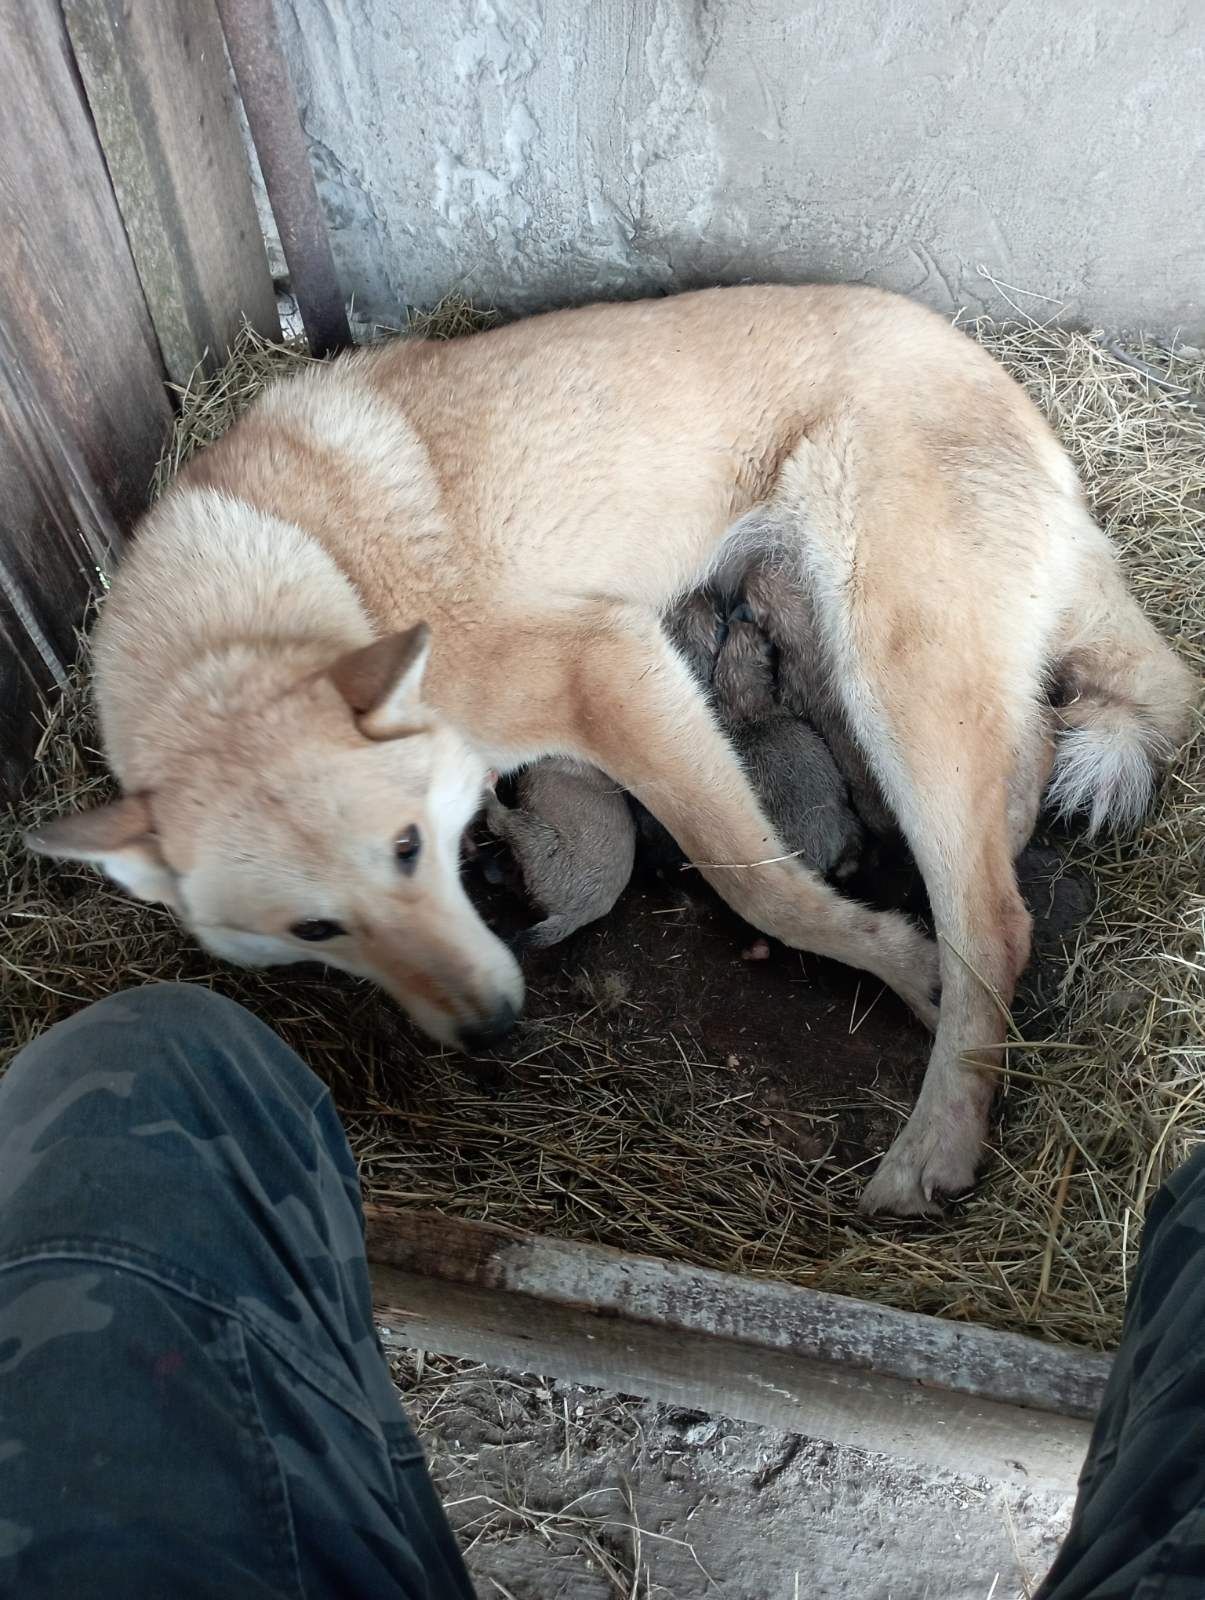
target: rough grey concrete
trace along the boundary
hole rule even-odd
[[[865,279],[914,293],[943,310],[1008,311],[1008,298],[1043,316],[1057,307],[992,285],[979,273],[1051,298],[1074,320],[1198,336],[1205,330],[1205,118],[1205,7],[1200,0],[696,0],[413,0],[277,0],[341,272],[362,309],[388,318],[404,300],[425,305],[454,285],[513,308],[744,277]]]
[[[417,1425],[481,1597],[523,1600],[697,1600],[1024,1600],[1047,1570],[1069,1522],[1071,1497],[945,1472],[911,1470],[888,1458],[733,1421],[441,1358],[406,1357],[394,1369],[404,1402]]]

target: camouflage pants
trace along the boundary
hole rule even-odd
[[[18,1057],[0,1084],[0,1595],[45,1600],[266,1600],[359,1597],[375,1600],[454,1600],[473,1593],[413,1433],[402,1415],[374,1334],[355,1169],[326,1089],[270,1031],[240,1008],[201,989],[163,985],[112,997],[52,1029]]]
[[[1082,1472],[1072,1528],[1036,1600],[1201,1600],[1205,1595],[1205,1147],[1171,1175],[1154,1200],[1147,1217],[1137,1273],[1130,1292],[1123,1335]]]
[[[410,1428],[401,1414],[373,1332],[354,1165],[325,1088],[269,1030],[238,1007],[199,989],[164,985],[112,997],[46,1033],[0,1079],[0,1596],[81,1600],[336,1600],[458,1600],[472,1590]],[[1205,1595],[1205,1150],[1174,1175],[1152,1205],[1123,1338],[1083,1473],[1072,1530],[1036,1600],[1201,1600]]]

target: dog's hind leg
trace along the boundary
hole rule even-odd
[[[972,1185],[987,1130],[988,1114],[1001,1068],[1009,1005],[1029,953],[1031,921],[1016,884],[1012,792],[1013,751],[998,704],[970,717],[955,685],[946,696],[929,689],[927,698],[893,708],[892,733],[899,757],[885,787],[924,877],[938,934],[941,968],[941,1011],[934,1046],[915,1109],[864,1192],[863,1209],[913,1215],[930,1210],[936,1196],[962,1192]]]
[[[1076,568],[1074,477],[1054,444],[1014,402],[980,390],[970,420],[953,393],[939,392],[925,423],[872,428],[851,408],[812,432],[785,465],[778,490],[780,522],[789,534],[793,515],[801,575],[812,599],[830,682],[924,876],[941,952],[941,1010],[933,1049],[915,1109],[863,1194],[863,1209],[913,1215],[932,1210],[937,1197],[966,1190],[974,1180],[1008,1033],[1008,1009],[1029,952],[1031,924],[1017,885],[1013,859],[1030,830],[1051,756],[1045,681]]]
[[[1028,845],[1033,835],[1041,809],[1043,796],[1051,776],[1056,753],[1055,740],[1048,708],[1042,706],[1041,713],[1024,730],[1018,742],[1009,782],[1008,803],[1008,818],[1011,850],[1015,860]]]
[[[1000,1069],[1015,984],[1028,959],[1031,922],[1018,888],[1013,861],[1030,829],[1049,758],[1039,677],[1040,655],[1014,650],[1007,632],[989,635],[973,590],[950,598],[944,615],[936,613],[921,577],[915,587],[899,577],[872,611],[840,613],[833,630],[842,653],[836,677],[880,785],[923,874],[938,937],[942,1002],[934,1046],[915,1109],[862,1196],[864,1210],[917,1215],[933,1210],[935,1198],[968,1190],[975,1177]]]
[[[652,812],[722,897],[755,927],[790,946],[829,957],[873,973],[895,990],[929,1026],[935,1019],[936,954],[930,941],[909,920],[895,913],[876,912],[838,894],[815,873],[802,867],[778,838],[733,750],[722,734],[700,688],[653,618],[623,611],[592,630],[591,649],[573,663],[575,722],[558,731],[582,759],[597,764]]]

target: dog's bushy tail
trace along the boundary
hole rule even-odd
[[[1105,827],[1132,828],[1149,811],[1158,777],[1184,742],[1200,686],[1195,676],[1161,638],[1133,600],[1111,558],[1095,566],[1078,615],[1072,617],[1066,646],[1054,669],[1052,701],[1056,740],[1054,764],[1046,799],[1048,805],[1062,817],[1086,813],[1090,835]]]

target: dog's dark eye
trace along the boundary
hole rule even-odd
[[[346,933],[344,927],[336,921],[323,919],[311,919],[297,922],[290,929],[292,935],[305,942],[323,942]]]
[[[422,842],[418,826],[411,825],[398,836],[394,844],[394,855],[399,868],[404,872],[408,873],[413,871],[421,850]]]

